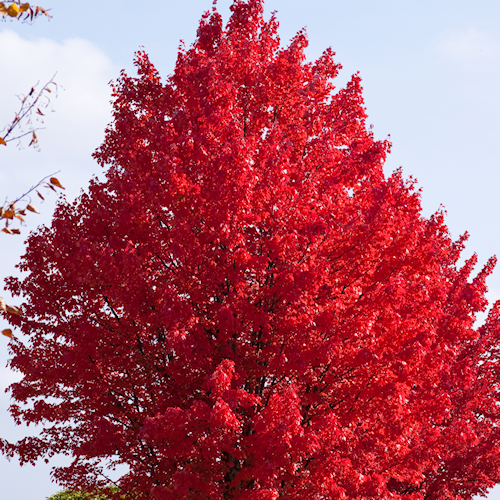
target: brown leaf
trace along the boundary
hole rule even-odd
[[[4,211],[3,217],[9,219],[13,219],[15,212],[15,211],[11,209],[7,209],[9,210]]]
[[[32,137],[32,139],[29,145],[30,147],[33,144],[38,142],[37,136],[36,136],[35,132],[33,132]]]
[[[7,307],[5,302],[3,298],[1,296],[0,298],[0,309],[6,312],[7,312]]]
[[[11,17],[17,17],[17,16],[19,13],[19,7],[14,3],[12,3],[7,9],[7,14]]]
[[[30,10],[30,4],[28,3],[24,3],[20,5],[20,13],[22,13],[28,10],[29,8]]]
[[[3,335],[8,337],[12,340],[16,339],[15,338],[13,334],[11,329],[5,329],[0,332],[3,334]]]
[[[53,177],[51,179],[50,177],[50,182],[57,187],[62,188],[60,189],[65,189],[61,184],[57,178]]]
[[[21,231],[18,229],[13,229],[11,230],[12,234],[17,234],[17,235],[21,234]]]
[[[14,216],[22,222],[25,222],[24,218],[20,215],[19,215]]]
[[[14,234],[12,230],[11,230],[7,227],[6,227],[2,229],[2,232],[4,232],[8,234]]]
[[[19,209],[17,213],[20,215],[25,216],[26,214],[26,210],[22,209],[20,211]]]
[[[41,199],[44,200],[44,198],[40,193],[38,190],[36,192]]]
[[[2,138],[0,136],[0,144],[5,146],[7,145],[6,141]]]
[[[7,305],[7,311],[8,313],[20,316],[22,316],[22,312],[21,311],[18,307],[14,306],[11,306]]]
[[[38,213],[40,213],[35,206],[30,203],[26,206],[26,209],[32,212],[40,214]]]
[[[7,13],[7,8],[2,1],[1,3],[0,1],[0,13],[4,18]]]
[[[40,116],[44,116],[44,114],[38,107],[37,110],[37,114],[42,115]]]

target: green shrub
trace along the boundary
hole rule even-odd
[[[48,497],[46,500],[108,500],[109,498],[106,493],[102,493],[98,494],[81,491],[76,491],[64,490]],[[118,488],[114,486],[110,486],[108,490],[112,493],[117,492]]]

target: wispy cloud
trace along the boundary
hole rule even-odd
[[[482,31],[474,27],[470,27],[465,29],[455,29],[443,31],[436,41],[435,47],[436,63],[443,64],[456,67],[457,69],[464,70],[488,72],[496,72],[500,71],[500,39],[487,31]]]
[[[88,186],[88,182],[92,175],[101,170],[90,156],[103,140],[105,127],[111,121],[110,106],[111,90],[107,82],[119,75],[119,68],[115,67],[107,55],[95,44],[83,39],[70,39],[60,42],[45,38],[29,40],[8,29],[0,30],[0,130],[13,120],[20,103],[16,95],[28,93],[32,85],[37,83],[44,84],[57,72],[55,80],[59,86],[58,96],[51,95],[51,106],[45,111],[44,124],[45,130],[37,131],[40,147],[40,153],[30,148],[18,150],[13,142],[0,147],[0,205],[6,200],[12,200],[24,193],[42,178],[49,174],[60,171],[57,176],[66,188],[65,194],[70,200]],[[9,296],[2,288],[3,277],[17,273],[13,268],[23,253],[22,242],[30,229],[34,229],[40,223],[50,224],[51,213],[55,203],[55,195],[48,195],[45,204],[37,196],[34,202],[43,214],[27,218],[28,227],[22,229],[22,236],[2,241],[0,268],[0,295],[7,300]]]
[[[0,124],[8,123],[19,104],[15,98],[16,94],[27,93],[36,82],[45,83],[57,72],[56,81],[60,86],[59,98],[52,103],[56,113],[47,119],[46,141],[51,144],[57,142],[57,151],[77,151],[88,150],[87,144],[93,142],[90,151],[98,145],[105,126],[110,119],[109,101],[110,97],[109,80],[117,76],[118,72],[109,59],[95,44],[83,39],[70,39],[60,43],[44,38],[32,41],[24,39],[13,31],[5,30],[0,33],[0,49],[2,53],[2,65],[0,83]],[[21,160],[18,155],[17,161]]]

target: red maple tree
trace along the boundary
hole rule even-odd
[[[354,76],[344,89],[336,91],[332,83],[340,68],[329,49],[314,63],[305,62],[306,35],[300,31],[286,48],[280,48],[275,17],[263,20],[263,0],[234,1],[230,20],[225,29],[216,10],[203,16],[193,47],[180,51],[174,74],[163,84],[144,52],[136,55],[137,79],[123,73],[114,88],[114,120],[95,158],[108,169],[105,182],[94,180],[77,201],[60,205],[51,227],[32,234],[20,268],[27,277],[8,279],[8,289],[24,297],[23,314],[8,317],[26,336],[10,343],[12,367],[24,376],[11,387],[14,420],[45,425],[42,435],[11,444],[2,440],[3,453],[28,462],[62,452],[75,459],[70,467],[56,469],[53,476],[67,487],[90,489],[106,485],[106,466],[125,464],[129,470],[118,483],[126,499],[183,499],[469,499],[500,481],[499,390],[500,306],[494,305],[484,326],[474,329],[476,313],[487,308],[485,279],[495,265],[493,258],[475,278],[470,277],[477,258],[458,264],[466,237],[453,242],[440,212],[429,218],[422,217],[419,191],[398,172],[387,178],[382,169],[390,143],[375,141],[366,124],[359,76]]]

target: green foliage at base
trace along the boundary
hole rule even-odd
[[[78,491],[64,490],[48,497],[46,500],[108,500],[110,497],[104,493],[98,493],[100,494],[86,492],[82,491]],[[116,492],[119,488],[112,486],[108,488],[111,494],[112,493]]]

